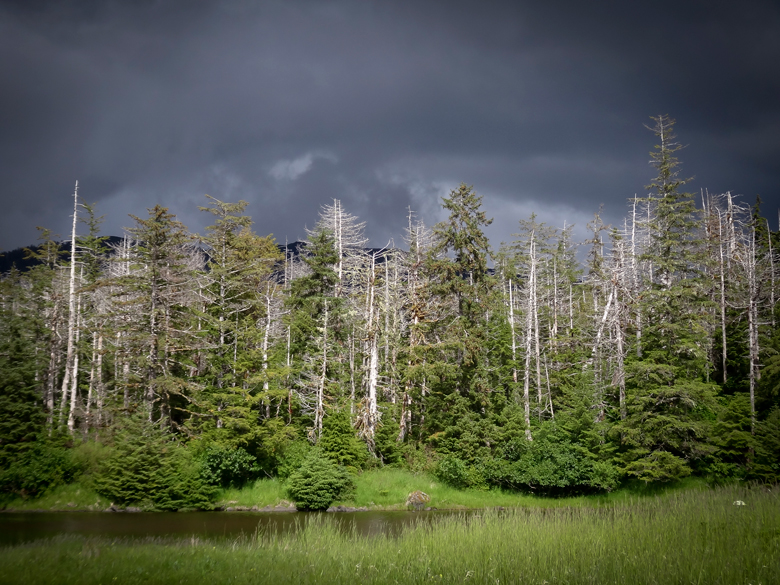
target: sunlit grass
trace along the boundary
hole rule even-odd
[[[404,532],[400,537],[363,537],[339,531],[329,515],[307,515],[304,528],[295,534],[266,534],[232,541],[207,542],[194,539],[159,543],[70,538],[0,549],[0,583],[275,583],[442,583],[629,584],[777,584],[780,573],[780,500],[777,493],[761,488],[727,488],[691,490],[625,501],[609,507],[521,508],[504,512],[489,511],[468,517],[448,517],[428,526],[421,524]],[[732,505],[737,499],[746,502],[745,506]]]
[[[540,507],[609,506],[644,497],[653,497],[660,494],[691,489],[706,489],[706,482],[697,478],[689,478],[675,484],[653,487],[637,483],[611,493],[595,494],[563,498],[551,498],[497,489],[485,490],[462,490],[450,487],[428,473],[414,473],[404,469],[386,467],[367,471],[355,477],[356,489],[353,498],[334,503],[338,505],[384,509],[406,509],[405,502],[411,491],[420,490],[431,496],[429,506],[441,509]],[[41,497],[34,499],[18,498],[6,504],[7,510],[104,510],[111,503],[96,493],[85,481],[56,487]],[[268,506],[287,505],[289,499],[283,481],[273,478],[264,478],[242,487],[219,490],[215,501],[218,506],[227,507],[263,508]]]
[[[641,483],[633,484],[615,492],[560,498],[543,497],[525,493],[500,489],[480,490],[463,490],[450,487],[429,474],[422,473],[416,474],[403,469],[383,468],[364,472],[355,478],[357,488],[353,498],[339,503],[344,505],[360,507],[377,507],[389,509],[404,509],[407,497],[412,491],[419,490],[428,494],[431,498],[429,506],[442,509],[489,508],[503,507],[507,508],[532,506],[557,507],[612,505],[642,497],[651,497],[670,492],[706,488],[706,482],[697,478],[690,478],[685,481],[659,487],[648,487]]]
[[[275,506],[281,502],[286,501],[288,497],[285,491],[283,482],[275,478],[273,479],[261,479],[251,483],[241,488],[232,488],[220,490],[216,499],[218,505],[227,507],[232,506],[251,507],[256,506],[260,508],[267,506]]]
[[[57,486],[37,498],[17,498],[8,502],[5,509],[22,511],[41,510],[88,510],[93,511],[106,509],[110,505],[109,501],[95,492],[90,486],[80,482]]]

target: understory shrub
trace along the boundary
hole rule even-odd
[[[515,459],[493,459],[483,463],[484,473],[489,483],[515,489],[528,489],[538,493],[550,495],[561,495],[600,490],[610,490],[617,487],[620,477],[620,471],[611,463],[592,459],[584,448],[566,439],[554,436],[539,436],[524,445],[515,445]]]
[[[454,456],[445,456],[439,460],[435,469],[435,476],[442,481],[450,486],[462,489],[471,488],[483,489],[488,487],[484,472],[483,466],[474,466]]]
[[[666,451],[653,451],[625,466],[625,473],[647,483],[658,482],[678,481],[691,474],[691,469],[682,458]]]
[[[200,465],[189,450],[178,444],[168,432],[149,422],[143,416],[135,415],[125,420],[115,431],[110,455],[103,461],[94,480],[95,490],[119,505],[133,504],[165,510],[175,510],[183,508],[209,509],[216,490],[202,478]]]
[[[491,457],[482,458],[471,464],[454,456],[446,456],[439,460],[434,474],[444,482],[454,487],[483,489],[492,486],[521,490],[530,490],[536,493],[550,495],[566,495],[583,492],[614,489],[619,484],[620,472],[617,467],[606,461],[600,461],[591,456],[585,448],[573,443],[561,430],[551,427],[544,427],[530,442],[521,437],[510,440]]]
[[[0,493],[5,499],[19,496],[24,498],[39,496],[52,488],[72,480],[80,471],[79,466],[66,448],[41,439],[36,442],[28,445],[25,450],[18,452],[17,456],[0,471]]]
[[[287,492],[298,508],[302,510],[325,510],[336,500],[348,497],[355,490],[355,484],[350,474],[342,467],[335,464],[318,448],[312,450],[303,462],[300,468],[290,475],[287,482]]]
[[[240,487],[249,481],[257,478],[261,470],[258,465],[256,459],[241,447],[233,448],[218,446],[210,446],[202,456],[201,465],[201,475],[205,481],[211,485],[221,487]]]
[[[304,461],[314,448],[308,440],[299,440],[290,443],[286,446],[280,460],[277,470],[277,476],[282,479],[286,479],[294,472],[300,468]]]

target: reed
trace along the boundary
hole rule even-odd
[[[522,508],[445,518],[432,524],[419,523],[398,536],[363,537],[339,531],[328,514],[306,515],[298,533],[285,535],[261,534],[230,541],[115,541],[96,539],[63,538],[0,550],[0,583],[263,583],[446,583],[629,584],[777,584],[780,573],[780,500],[778,492],[756,487],[728,487],[680,492],[599,507]],[[744,507],[732,504],[743,500]]]

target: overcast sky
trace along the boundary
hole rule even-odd
[[[117,235],[157,202],[168,207],[193,231],[202,231],[209,218],[196,210],[207,194],[226,201],[247,200],[257,233],[294,241],[316,222],[319,207],[337,197],[348,211],[365,220],[372,245],[383,245],[391,236],[399,243],[409,206],[430,224],[441,219],[440,198],[461,182],[473,185],[494,223],[488,230],[493,245],[510,240],[519,220],[534,212],[550,225],[577,224],[581,230],[603,203],[605,221],[620,223],[627,212],[627,199],[643,192],[655,174],[648,163],[655,136],[644,128],[652,115],[667,114],[676,119],[683,176],[694,176],[688,190],[732,191],[752,203],[759,193],[774,230],[780,205],[780,4],[774,0],[614,2],[563,0],[497,2],[326,0],[243,1],[151,0],[116,1],[0,1],[0,250],[35,243],[38,225],[68,236],[74,183],[78,178],[81,195],[105,215],[104,233]]]

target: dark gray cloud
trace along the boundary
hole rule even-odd
[[[533,212],[552,224],[586,223],[603,202],[607,221],[621,222],[628,198],[642,191],[653,175],[647,159],[655,139],[643,126],[655,114],[668,113],[677,119],[684,175],[695,176],[689,188],[740,193],[750,202],[760,193],[769,217],[780,204],[780,9],[775,2],[573,2],[373,2],[362,0],[263,1],[33,1],[0,3],[0,177],[3,211],[0,221],[0,247],[7,249],[33,242],[36,224],[67,233],[73,183],[79,178],[82,196],[106,215],[105,232],[115,234],[157,202],[168,206],[195,232],[209,219],[197,211],[207,193],[224,200],[247,199],[258,232],[296,240],[316,221],[318,207],[339,197],[347,210],[367,221],[372,244],[399,237],[409,206],[431,223],[440,218],[439,197],[462,181],[473,184],[496,221],[490,232],[494,244],[510,238],[518,220]]]

